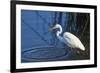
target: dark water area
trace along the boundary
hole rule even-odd
[[[65,60],[68,59],[69,56],[69,54],[72,54],[67,50],[65,48],[50,47],[49,45],[48,47],[44,47],[44,48],[35,48],[35,49],[30,49],[30,50],[27,50],[23,52],[23,56],[24,58],[22,60],[25,60],[25,62],[27,61],[27,62],[37,62],[38,61],[38,62],[42,62],[42,61],[59,61],[59,60]],[[28,54],[28,55],[27,55]],[[24,61],[23,61],[24,62]]]
[[[90,58],[90,46],[89,48],[90,40],[90,33],[89,29],[90,25],[89,26],[89,21],[86,20],[89,19],[89,14],[85,13],[73,13],[63,12],[45,11],[27,10],[21,10],[21,61],[22,63],[35,62],[42,62],[53,61],[76,60],[85,60]],[[62,36],[63,34],[63,33],[68,31],[69,32],[73,33],[75,35],[81,40],[84,45],[86,49],[86,51],[80,51],[80,53],[77,53],[77,51],[73,50],[63,43],[58,40],[56,36],[55,31],[50,33],[49,28],[52,26],[56,24],[56,23],[60,24],[62,26],[63,30]],[[76,19],[79,18],[80,20]]]

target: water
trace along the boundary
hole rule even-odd
[[[51,47],[50,46],[46,47],[34,48],[34,47],[28,50],[26,50],[22,52],[23,58],[22,57],[23,62],[36,62],[49,61],[54,61],[65,60],[69,59],[70,55],[71,57],[71,51],[70,53],[67,49],[63,48]]]
[[[61,24],[62,28],[63,28],[63,32],[71,30],[70,31],[76,32],[77,31],[76,27],[76,23],[75,26],[75,28],[71,29],[66,29],[69,27],[68,23],[69,13],[67,12],[62,12],[46,11],[25,10],[21,10],[21,61],[22,63],[33,62],[42,62],[53,61],[70,60],[74,60],[89,59],[86,57],[82,57],[81,55],[77,55],[75,52],[71,51],[69,47],[68,47],[63,43],[58,40],[55,34],[57,32],[53,31],[55,32],[51,32],[50,33],[49,28],[52,26],[56,24],[56,23]],[[72,24],[75,23],[75,18],[74,21]],[[73,26],[74,28],[74,25]]]

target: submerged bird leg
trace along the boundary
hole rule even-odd
[[[78,54],[82,53],[79,51],[81,50],[76,50],[75,48],[71,48],[71,52]]]
[[[70,46],[70,51],[73,52],[73,48],[71,47]]]

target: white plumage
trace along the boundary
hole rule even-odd
[[[76,37],[76,36],[69,32],[65,32],[63,35],[63,38],[60,34],[62,33],[62,29],[61,25],[57,24],[55,26],[50,29],[51,30],[53,30],[59,28],[59,32],[58,30],[56,34],[59,40],[67,45],[72,48],[78,48],[83,51],[85,51],[85,47],[84,46],[79,39],[79,38]]]

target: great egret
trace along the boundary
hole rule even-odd
[[[62,28],[60,24],[56,24],[54,27],[50,28],[50,32],[51,31],[58,28],[59,29],[56,34],[56,35],[60,41],[64,43],[70,47],[73,48],[78,48],[83,51],[85,51],[85,47],[84,46],[79,39],[79,38],[76,37],[76,36],[69,32],[65,32],[62,37],[60,34],[62,33]]]

